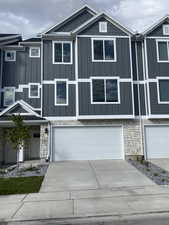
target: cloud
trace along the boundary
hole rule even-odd
[[[140,1],[132,0],[122,0],[118,6],[113,7],[112,11],[112,15],[113,14],[126,24],[127,26],[132,28],[133,29],[138,31],[142,31],[148,28],[160,18],[167,14],[169,10],[168,0],[138,0]]]
[[[121,23],[134,30],[141,31],[148,27],[158,19],[163,16],[169,12],[169,7],[168,0],[138,0],[140,1],[132,0],[68,0],[0,0],[0,21],[1,33],[23,33],[24,37],[28,37],[36,34],[57,23],[85,4],[87,4],[98,11],[106,11],[115,18],[117,18]]]

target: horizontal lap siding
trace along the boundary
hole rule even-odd
[[[48,85],[43,85],[43,115],[44,117],[48,117],[48,116],[52,117],[59,116],[57,117],[67,116],[69,117],[74,116],[76,115],[75,108],[76,101],[75,96],[75,85],[69,85],[69,102],[68,106],[55,106],[54,99],[54,93],[55,95],[54,88],[55,86],[52,84]]]
[[[52,45],[52,41],[50,40],[46,40],[43,42],[44,50],[43,54],[44,58],[43,62],[44,61],[43,65],[44,71],[44,80],[53,80],[57,78],[66,78],[72,80],[76,79],[75,78],[75,63],[74,65],[75,60],[74,41],[73,44],[73,64],[71,65],[53,64],[53,56]]]
[[[129,39],[127,38],[118,38],[116,39],[117,57],[117,62],[92,62],[92,55],[91,38],[84,38],[80,37],[82,38],[78,38],[78,63],[79,61],[78,76],[80,78],[90,78],[90,76],[119,76],[122,78],[131,78],[130,53],[129,44]]]
[[[80,117],[82,115],[131,115],[133,114],[132,101],[131,83],[120,83],[120,88],[121,104],[91,104],[90,87],[90,83],[79,83],[79,113]]]
[[[157,55],[156,44],[156,40],[154,39],[147,39],[147,51],[148,67],[148,77],[152,79],[154,79],[158,76],[167,76],[168,78],[169,74],[169,63],[158,63],[157,60]]]

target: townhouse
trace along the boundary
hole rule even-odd
[[[12,126],[11,115],[16,114],[22,115],[25,123],[31,128],[31,140],[25,145],[24,160],[44,158],[52,161],[75,160],[124,159],[130,155],[142,155],[146,158],[160,158],[169,157],[168,145],[169,141],[169,112],[169,80],[168,76],[169,58],[169,18],[165,17],[142,34],[135,34],[115,19],[104,13],[98,13],[86,5],[60,23],[55,25],[36,37],[25,40],[18,40],[14,43],[5,43],[1,46],[1,107],[0,118],[1,136],[3,136],[3,128]],[[16,161],[16,153],[7,141],[1,140],[0,162],[12,163]]]

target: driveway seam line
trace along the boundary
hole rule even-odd
[[[11,219],[13,219],[17,213],[22,207],[24,204],[24,202],[22,202],[20,206],[19,206],[15,212],[11,217]]]
[[[101,186],[98,179],[96,172],[93,166],[92,165],[92,164],[89,160],[88,162],[92,170],[96,180],[98,187],[99,190],[101,187]],[[96,188],[96,190],[97,190],[97,189]]]

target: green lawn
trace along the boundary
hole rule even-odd
[[[44,177],[42,176],[37,176],[32,177],[28,177],[10,178],[0,178],[0,195],[17,194],[21,194],[32,193],[39,192],[42,182]]]

